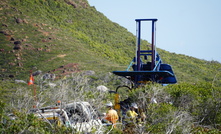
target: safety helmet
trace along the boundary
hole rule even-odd
[[[107,104],[106,102],[106,106],[111,107],[113,106],[112,102],[108,102]]]
[[[136,109],[138,109],[138,107],[136,103],[132,103],[131,106],[132,107]]]

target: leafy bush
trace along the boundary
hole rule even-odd
[[[167,86],[165,90],[170,93],[172,98],[173,98],[173,102],[174,106],[189,112],[191,113],[195,120],[196,124],[201,125],[205,125],[205,126],[209,125],[215,128],[218,128],[217,124],[221,124],[220,119],[221,117],[219,113],[220,113],[220,106],[221,102],[218,98],[220,97],[218,97],[221,93],[221,91],[219,87],[213,87],[211,83],[201,82],[203,83],[191,84],[184,83],[177,85],[175,85]]]

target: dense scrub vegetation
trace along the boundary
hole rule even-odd
[[[139,106],[144,112],[147,117],[143,122],[141,127],[137,125],[136,128],[136,132],[162,133],[217,133],[220,131],[221,117],[221,99],[220,101],[221,89],[212,83],[203,83],[198,83],[194,84],[182,83],[174,85],[163,86],[158,84],[148,85],[132,91],[122,90],[119,92],[123,101],[123,99],[130,98],[139,105]],[[85,75],[83,72],[64,79],[57,81],[43,80],[41,76],[36,77],[37,89],[38,95],[37,97],[39,102],[38,107],[53,105],[58,100],[64,102],[77,101],[75,102],[84,101],[90,102],[93,107],[102,113],[106,111],[104,105],[108,101],[114,101],[114,95],[107,92],[98,91],[96,87],[101,84],[106,85],[109,90],[114,90],[119,85],[123,85],[128,82],[124,80],[119,81],[119,78],[113,75],[107,74],[102,76],[96,75]],[[35,103],[33,97],[33,86],[21,86],[21,83],[9,83],[8,81],[7,85],[11,84],[10,89],[15,91],[10,95],[13,99],[9,97],[6,98],[1,101],[1,118],[2,124],[0,129],[5,132],[18,132],[29,131],[38,133],[45,132],[53,133],[54,132],[70,132],[75,130],[67,128],[52,126],[44,122],[37,120],[38,119],[28,112]],[[10,120],[8,116],[12,112],[19,117],[15,120]],[[113,129],[111,132],[124,133],[121,126],[118,126],[117,129]],[[111,128],[103,127],[102,132],[108,132]],[[157,102],[156,104],[151,101],[154,98]],[[1,93],[5,93],[5,90],[1,88]],[[8,102],[8,106],[3,102]],[[93,131],[98,132],[98,129]]]
[[[1,120],[0,131],[4,133],[20,133],[24,132],[41,133],[74,133],[74,130],[67,128],[59,128],[40,121],[28,112],[34,103],[32,87],[27,85],[26,81],[29,76],[29,70],[42,72],[35,76],[35,85],[37,89],[39,102],[39,107],[54,104],[57,100],[61,100],[65,102],[74,101],[88,101],[100,111],[105,112],[104,105],[107,101],[113,101],[113,95],[97,91],[96,87],[100,85],[106,85],[110,90],[114,90],[118,85],[129,84],[125,79],[113,75],[108,72],[119,70],[124,70],[127,66],[134,56],[135,46],[135,36],[124,28],[117,24],[112,22],[95,8],[90,6],[86,0],[2,0],[0,4],[0,14],[1,18],[0,35],[0,77],[2,80],[0,82],[0,118]],[[148,85],[131,92],[121,91],[125,98],[130,97],[142,107],[147,117],[141,127],[137,126],[136,132],[157,133],[219,133],[221,130],[221,102],[220,98],[221,94],[221,64],[216,61],[207,61],[183,55],[168,52],[159,48],[157,48],[163,62],[172,65],[175,73],[178,80],[178,84],[165,86],[157,85]],[[55,79],[44,79],[45,73],[56,74]],[[13,113],[17,116],[17,120],[11,120],[8,113]],[[124,133],[120,128],[110,131],[114,133]],[[93,73],[88,75],[85,70],[92,70]],[[151,103],[152,98],[157,100],[157,104]],[[110,128],[104,128],[104,132],[108,132]],[[142,43],[148,45],[148,42],[143,40]]]

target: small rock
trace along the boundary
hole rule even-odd
[[[20,44],[16,44],[13,49],[16,50],[18,50],[22,48]]]
[[[95,73],[95,71],[89,70],[90,71],[86,71],[85,70],[84,75],[94,75]]]
[[[18,24],[23,22],[23,20],[19,18],[17,18],[16,21]]]
[[[20,44],[21,44],[21,41],[15,41],[14,43],[15,45]]]
[[[6,31],[0,31],[0,33],[5,34],[3,35],[8,35],[10,34]]]
[[[13,62],[11,62],[7,64],[10,64],[8,65],[14,66],[17,64]]]
[[[16,57],[17,60],[21,60],[21,57]]]
[[[37,48],[37,51],[42,51],[44,49],[42,48]]]
[[[15,76],[11,74],[10,73],[9,78],[14,78]]]
[[[28,21],[25,19],[22,21],[27,24],[28,24]]]
[[[26,42],[28,40],[26,39],[22,39],[22,42]]]
[[[8,27],[8,25],[6,24],[1,24],[3,25],[1,26]]]
[[[43,39],[42,42],[49,42],[45,39]]]
[[[16,64],[20,67],[22,67],[24,65],[21,63]]]
[[[11,41],[15,41],[15,40],[12,36],[10,40]]]
[[[97,90],[101,92],[107,92],[108,90],[108,88],[106,87],[107,86],[101,85],[97,87]]]
[[[39,70],[35,72],[31,75],[36,76],[42,73],[42,72],[43,71]]]

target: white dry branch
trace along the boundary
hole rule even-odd
[[[179,129],[179,131],[182,131],[182,134],[187,134],[191,133],[191,128],[192,124],[191,121],[192,123],[192,118],[189,113],[188,113],[185,111],[174,111],[176,112],[172,112],[174,113],[168,116],[172,116],[172,119],[168,125],[166,132],[166,134],[170,134],[174,132],[175,131],[177,130],[175,129]]]
[[[27,89],[24,88],[18,88],[17,90],[16,88],[16,92],[13,95],[13,99],[11,101],[11,107],[14,107],[12,108],[19,110],[17,111],[21,111],[20,112],[25,110],[26,111],[31,107],[33,106],[33,101],[34,99],[32,94],[32,90],[30,89],[28,89],[30,92],[27,92]]]

